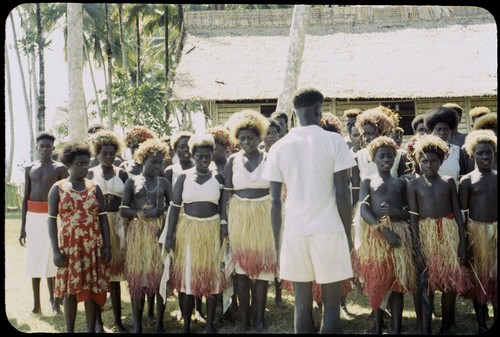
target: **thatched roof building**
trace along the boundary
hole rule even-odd
[[[330,109],[340,115],[347,105],[340,108],[335,102],[351,102],[358,100],[426,100],[439,99],[456,102],[467,108],[476,106],[469,98],[486,98],[490,107],[496,112],[497,80],[497,29],[494,17],[486,10],[480,7],[442,6],[348,6],[336,7],[313,6],[310,11],[301,70],[298,87],[313,86],[334,102]],[[214,11],[185,12],[185,26],[186,32],[182,54],[176,73],[172,100],[200,100],[205,102],[208,114],[214,119],[215,105],[242,102],[275,102],[282,89],[288,53],[289,35],[293,9],[274,10]]]

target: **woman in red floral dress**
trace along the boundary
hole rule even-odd
[[[65,145],[62,155],[62,162],[68,167],[70,175],[67,179],[60,180],[53,185],[49,193],[49,232],[54,254],[54,263],[58,268],[56,276],[55,291],[56,296],[64,299],[64,310],[67,332],[74,332],[78,302],[85,302],[85,307],[87,322],[87,332],[94,332],[98,306],[102,307],[105,303],[108,289],[110,276],[108,263],[111,259],[109,228],[105,210],[102,192],[96,184],[85,178],[88,172],[90,157],[90,146],[83,142],[73,142]],[[59,231],[57,221],[59,217],[60,225]]]

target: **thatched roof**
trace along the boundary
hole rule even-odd
[[[413,98],[436,97],[497,96],[497,30],[494,18],[487,10],[478,7],[398,6],[353,6],[329,8],[314,6],[310,13],[300,78],[298,87],[313,86],[320,90],[328,97],[343,99],[368,98]],[[290,27],[293,9],[279,10],[219,11],[187,12],[185,17],[186,37],[179,66],[176,72],[173,96],[174,100],[229,100],[276,99],[282,89],[288,51]]]

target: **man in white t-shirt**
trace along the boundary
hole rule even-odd
[[[294,328],[296,333],[315,333],[312,318],[313,301],[312,292],[313,281],[321,285],[324,310],[321,325],[321,333],[340,333],[340,288],[342,281],[353,276],[350,255],[352,245],[350,231],[352,216],[348,169],[356,164],[344,140],[339,134],[323,130],[318,126],[322,115],[323,95],[315,89],[307,88],[298,91],[294,96],[293,104],[300,126],[292,129],[270,149],[262,177],[271,181],[272,206],[271,215],[276,248],[280,261],[280,278],[293,282],[295,301]],[[283,236],[280,244],[280,234],[282,223],[282,184],[286,184],[287,190]]]

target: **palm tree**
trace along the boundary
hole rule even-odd
[[[68,37],[67,44],[69,92],[69,111],[72,117],[68,119],[68,127],[70,140],[84,140],[85,136],[86,120],[86,113],[82,78],[83,72],[83,30],[82,7],[82,3],[67,3],[67,23]]]
[[[37,128],[39,132],[45,130],[45,69],[44,52],[45,42],[43,36],[42,20],[41,11],[41,4],[36,2],[36,11],[37,33],[38,56],[39,66],[39,86],[38,103],[37,124]]]
[[[14,48],[16,53],[16,57],[19,65],[20,76],[26,111],[28,123],[28,129],[30,137],[30,158],[32,162],[35,157],[34,134],[32,122],[32,110],[29,98],[28,97],[27,87],[24,75],[23,65],[22,65],[20,52],[19,49],[19,43],[17,37],[16,28],[12,12],[9,14],[11,23],[14,40],[15,41]]]
[[[291,121],[292,103],[292,96],[297,88],[298,81],[302,60],[308,16],[309,5],[295,5],[294,8],[290,33],[289,51],[286,70],[283,85],[283,89],[278,99],[276,111],[281,112],[285,112]]]
[[[108,125],[109,129],[113,130],[113,115],[112,88],[111,90],[112,83],[111,78],[112,80],[112,60],[111,41],[110,22],[108,5],[109,4],[105,3],[105,11],[106,33],[106,49],[108,69],[108,81],[107,86],[108,108]]]
[[[5,81],[7,94],[8,108],[9,117],[10,123],[10,145],[8,159],[8,165],[5,180],[10,183],[12,173],[12,169],[14,153],[15,142],[15,138],[14,117],[12,103],[11,77],[10,72],[10,67],[8,55],[8,49],[6,43],[4,48],[5,52]]]

